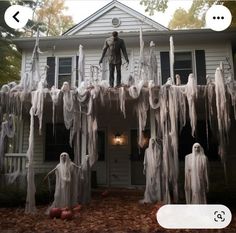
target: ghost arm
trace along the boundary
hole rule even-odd
[[[55,172],[55,171],[57,167],[54,168],[54,169],[47,173],[47,174],[44,178],[43,180],[45,181],[48,177],[50,175],[54,172]]]
[[[79,165],[74,164],[76,163],[72,163],[73,166],[79,169],[82,167]]]

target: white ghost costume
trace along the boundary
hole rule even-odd
[[[147,203],[153,203],[161,200],[161,166],[162,148],[160,144],[153,138],[152,137],[149,141],[149,146],[146,150],[145,152],[144,163],[144,173],[146,176],[146,186],[144,195],[144,199],[140,202]]]
[[[208,174],[208,160],[201,145],[199,143],[195,143],[192,148],[192,153],[187,155],[185,158],[185,191],[186,203],[189,204],[207,204],[206,193],[207,192],[209,187]]]
[[[60,162],[52,171],[48,173],[48,175],[55,171],[56,179],[56,183],[54,197],[54,201],[51,206],[50,208],[55,207],[61,208],[74,206],[78,203],[77,198],[77,187],[76,183],[78,166],[70,160],[68,153],[63,152],[60,156]]]

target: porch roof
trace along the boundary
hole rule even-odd
[[[236,44],[236,29],[228,30],[220,32],[216,32],[209,29],[193,29],[189,30],[177,30],[169,31],[147,32],[143,32],[143,36],[145,41],[153,41],[159,45],[165,44],[166,46],[169,42],[169,37],[172,35],[176,44],[187,43],[197,43],[217,41],[220,42],[230,41],[234,47]],[[39,37],[40,48],[45,50],[46,49],[50,49],[56,45],[56,49],[78,49],[79,44],[81,44],[87,48],[97,48],[98,46],[103,44],[105,38],[109,36],[108,34],[99,34],[95,36],[93,35],[77,35],[67,36]],[[17,47],[20,51],[31,50],[34,46],[36,38],[34,37],[26,37],[24,38],[18,38],[13,40]],[[127,33],[123,32],[125,33],[120,33],[120,37],[126,41],[127,46],[139,45],[139,32],[131,32]]]

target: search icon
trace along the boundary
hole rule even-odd
[[[216,211],[215,210],[214,215],[217,217],[213,219],[215,220],[213,221],[218,222],[219,218],[221,221],[222,222],[226,221],[224,220],[226,219],[222,217],[226,214],[225,213],[224,211],[220,211],[222,213],[219,213],[219,211]]]

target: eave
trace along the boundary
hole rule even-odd
[[[152,41],[159,45],[168,45],[170,36],[173,36],[175,44],[188,44],[214,42],[221,42],[230,41],[234,45],[236,45],[236,30],[229,30],[221,32],[216,32],[209,29],[193,29],[191,30],[179,30],[151,32],[143,32],[143,36],[146,43]],[[43,37],[39,37],[39,44],[41,49],[44,50],[51,49],[55,46],[57,50],[60,49],[60,50],[77,49],[81,43],[84,47],[84,48],[99,49],[103,46],[104,39],[110,35],[106,34],[99,34],[95,36],[93,35],[85,35],[65,36]],[[28,50],[32,50],[35,43],[35,37],[28,37],[26,38],[19,38],[12,40],[16,45],[20,51]],[[125,40],[127,47],[139,46],[139,32],[131,32],[129,33],[120,33],[119,36]]]

